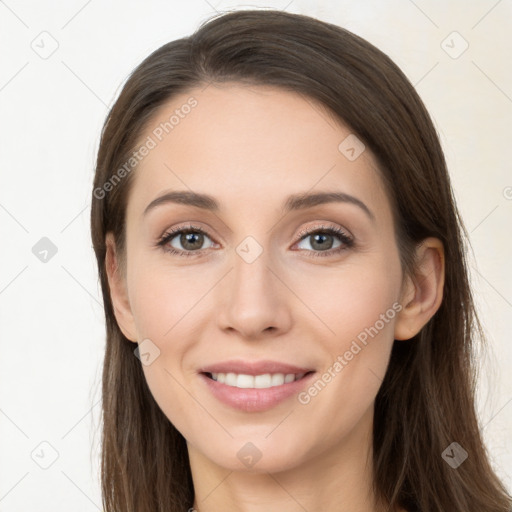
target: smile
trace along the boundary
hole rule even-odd
[[[254,375],[230,373],[208,373],[207,375],[213,380],[228,386],[247,389],[250,388],[264,389],[279,386],[290,383],[303,378],[305,373],[296,374],[292,373],[287,374],[281,373]]]
[[[310,367],[274,360],[262,360],[254,361],[238,359],[214,363],[198,368],[198,374],[205,386],[204,390],[226,406],[246,412],[262,412],[273,408],[301,392],[311,381],[316,372]]]

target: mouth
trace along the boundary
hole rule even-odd
[[[244,363],[236,364],[230,364],[229,372],[226,363],[219,367],[204,368],[198,374],[205,387],[205,393],[209,394],[225,406],[247,413],[263,412],[271,409],[297,395],[307,386],[311,384],[315,371],[282,364],[260,364],[260,369],[253,365],[248,365]]]
[[[306,376],[315,372],[309,371],[298,373],[269,373],[254,375],[239,373],[207,372],[203,372],[204,375],[212,380],[228,386],[244,389],[265,389],[282,386],[302,379]]]

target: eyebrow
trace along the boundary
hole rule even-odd
[[[282,210],[284,214],[293,211],[302,210],[322,204],[333,203],[347,203],[352,204],[360,208],[374,222],[376,217],[363,201],[347,193],[326,191],[327,192],[302,193],[290,195],[285,201]],[[170,191],[154,199],[145,209],[143,213],[144,217],[150,211],[159,206],[171,203],[187,205],[214,212],[220,212],[220,207],[218,201],[213,197],[207,194],[193,192],[191,191]]]

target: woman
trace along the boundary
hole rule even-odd
[[[153,53],[132,73],[107,118],[101,139],[94,182],[91,227],[105,304],[107,342],[103,378],[102,481],[105,511],[329,510],[358,512],[369,511],[510,511],[511,498],[489,464],[475,413],[473,343],[482,335],[468,282],[462,222],[455,206],[443,153],[428,113],[409,81],[387,56],[367,42],[341,28],[308,17],[276,11],[238,11],[212,19],[190,37],[170,42]]]

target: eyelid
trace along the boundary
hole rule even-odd
[[[304,237],[308,235],[315,234],[318,232],[322,232],[327,231],[325,232],[333,231],[337,233],[337,235],[342,235],[349,239],[353,239],[353,237],[348,230],[337,225],[333,224],[329,225],[321,224],[320,226],[316,226],[312,227],[304,228],[298,233],[298,240],[296,241],[301,241]]]

